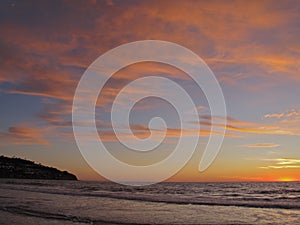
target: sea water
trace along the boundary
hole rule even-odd
[[[51,224],[289,224],[296,225],[300,224],[300,182],[285,182],[217,183],[163,183],[147,186],[137,187],[125,186],[108,182],[69,181],[29,180],[22,180],[0,179],[0,199],[1,203],[0,218],[0,224],[16,224],[20,225]]]

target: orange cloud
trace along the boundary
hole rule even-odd
[[[280,113],[268,114],[264,115],[264,118],[269,119],[276,119],[276,120],[272,122],[277,125],[275,126],[279,126],[283,129],[289,130],[294,134],[300,134],[300,110],[298,109],[291,109],[293,110],[288,110],[284,112]]]
[[[51,25],[38,24],[34,26],[24,20],[16,19],[9,23],[1,23],[1,29],[4,39],[1,50],[4,55],[0,72],[0,80],[21,84],[16,90],[9,90],[14,93],[30,94],[56,98],[71,99],[74,88],[65,88],[70,85],[61,82],[66,78],[76,82],[83,71],[95,58],[111,48],[130,41],[146,39],[159,39],[171,41],[187,46],[204,58],[217,72],[218,77],[225,82],[233,83],[237,74],[245,74],[241,77],[263,76],[267,75],[271,80],[274,76],[273,72],[285,72],[285,79],[290,78],[300,80],[298,75],[299,69],[299,57],[291,52],[296,51],[299,45],[298,36],[294,28],[298,26],[293,22],[299,19],[298,11],[289,3],[281,3],[286,10],[277,10],[271,1],[242,3],[238,0],[232,4],[218,2],[204,2],[178,1],[172,2],[167,1],[163,2],[145,2],[136,5],[128,3],[111,5],[104,2],[96,4],[66,3],[68,10],[63,13],[59,10],[53,16]],[[42,89],[38,90],[25,88],[22,80],[34,80],[32,76],[37,80],[44,77],[39,84],[46,83],[53,88],[58,85],[57,89]],[[185,77],[180,74],[160,68],[153,73],[171,73],[173,77],[183,79]],[[136,67],[133,73],[124,73],[124,78],[133,79],[140,70]],[[245,68],[232,72],[232,65]],[[255,68],[261,69],[263,73],[254,73]],[[292,32],[278,32],[289,28]],[[147,71],[144,65],[140,71]],[[74,67],[82,71],[74,71]],[[81,23],[73,22],[80,19]],[[86,11],[90,16],[86,18]],[[51,75],[46,75],[48,70]],[[12,11],[11,17],[15,17]],[[281,47],[284,40],[284,48]],[[23,54],[27,57],[19,57]],[[57,80],[53,80],[54,74]],[[42,6],[37,4],[37,8]],[[226,75],[230,73],[230,78]]]
[[[0,65],[0,82],[8,82],[14,84],[9,88],[5,90],[9,93],[15,93],[40,96],[46,98],[52,98],[59,101],[39,114],[39,118],[47,121],[55,125],[70,125],[70,110],[75,89],[78,81],[83,72],[92,61],[109,49],[130,41],[149,39],[160,39],[175,42],[189,48],[204,58],[216,73],[217,77],[224,83],[237,86],[251,90],[269,85],[275,85],[284,81],[276,78],[284,77],[287,82],[295,81],[299,83],[299,31],[298,27],[299,15],[297,8],[292,3],[284,2],[277,3],[283,6],[274,9],[272,1],[252,1],[246,2],[236,1],[231,4],[218,1],[207,2],[199,1],[166,1],[152,2],[144,1],[137,5],[129,2],[110,4],[103,2],[92,4],[66,1],[67,7],[48,3],[57,10],[47,19],[40,14],[27,11],[31,7],[22,9],[25,15],[32,15],[36,21],[33,26],[32,21],[17,16],[13,10],[7,12],[11,16],[5,21],[0,21],[2,37],[0,41],[1,56]],[[143,64],[138,64],[120,71],[102,91],[103,96],[99,101],[98,106],[108,107],[120,89],[130,81],[144,75],[159,75],[174,79],[186,81],[187,77],[183,72],[165,65],[159,65],[150,62]],[[276,134],[299,134],[298,130],[276,125],[248,124],[244,121],[229,121],[228,131],[241,133]],[[265,82],[256,82],[261,84],[250,85],[244,80],[248,77],[254,77]],[[51,8],[41,4],[36,4],[35,12],[43,12],[43,8]],[[209,134],[209,128],[201,133]],[[61,109],[67,104],[68,111]]]
[[[292,109],[294,110],[285,111],[287,112],[278,113],[268,114],[264,115],[264,118],[279,118],[279,119],[283,118],[287,118],[296,117],[300,115],[300,110],[298,110]]]
[[[260,167],[258,168],[267,169],[296,169],[300,168],[300,159],[290,158],[280,158],[276,159],[264,159],[264,161],[270,161],[274,163],[271,165]]]
[[[292,131],[279,129],[279,128],[268,125],[263,127],[261,124],[252,123],[244,121],[237,120],[228,116],[228,122],[232,123],[232,125],[227,125],[226,127],[227,131],[234,131],[235,133],[226,132],[225,137],[241,137],[237,133],[244,133],[267,134],[274,134],[291,135],[295,135]],[[210,127],[207,129],[203,128],[199,130],[191,129],[169,128],[168,127],[166,131],[157,129],[151,130],[153,137],[161,137],[162,135],[166,135],[166,138],[178,138],[182,135],[195,136],[200,136],[221,135],[221,133],[211,131],[210,128],[213,125],[208,121],[201,121],[201,126]],[[143,125],[133,124],[135,125],[131,125],[131,129],[134,135],[139,138],[146,138],[150,135],[150,131],[148,127]],[[114,131],[100,131],[99,134],[102,141],[106,141],[110,142],[117,141]],[[247,147],[266,148],[278,147],[278,144],[270,143],[259,143],[255,144],[251,144],[245,146]],[[121,133],[122,137],[130,141],[132,137],[124,128],[124,132]],[[209,116],[202,116],[202,118],[208,119],[212,118]],[[216,126],[220,126],[218,123]],[[238,127],[242,125],[244,127]]]
[[[279,144],[271,143],[257,143],[255,144],[251,144],[245,145],[245,147],[254,148],[272,148],[281,146]]]
[[[154,141],[157,137],[157,140],[160,140],[160,137],[165,135],[165,138],[179,138],[182,136],[195,137],[200,136],[207,137],[211,135],[223,135],[223,134],[215,131],[213,132],[209,129],[202,129],[198,130],[194,129],[176,128],[167,128],[166,130],[154,129],[150,130],[147,126],[134,124],[130,126],[132,133],[137,137],[143,139],[149,137],[151,131],[151,133]],[[101,130],[103,131],[99,131],[99,135],[102,141],[109,142],[113,142],[118,141],[118,140],[113,130],[105,130],[107,131]],[[132,137],[128,130],[124,129],[124,131],[120,133],[120,134],[124,140],[131,141]],[[237,137],[236,135],[228,133],[226,133],[225,136],[230,137]],[[169,141],[165,139],[164,141]]]
[[[229,117],[227,117],[227,121],[228,123],[225,127],[227,131],[231,131],[239,133],[244,133],[265,134],[270,134],[291,135],[300,135],[300,133],[292,128],[290,128],[282,126],[277,126],[270,124],[263,124],[255,123],[244,121],[237,120],[233,118]],[[211,121],[211,116],[202,116],[201,118],[206,120],[200,122],[200,125],[207,126],[212,126]],[[214,124],[214,126],[217,126],[222,127],[222,125],[218,124]],[[223,118],[218,118],[221,119]]]
[[[45,140],[44,135],[45,129],[41,128],[25,126],[24,125],[21,125],[17,126],[10,126],[7,132],[0,133],[0,139],[8,143],[6,144],[13,145],[36,145],[34,144],[41,145],[49,145],[48,141]]]
[[[267,114],[263,116],[266,118],[282,118],[284,115],[284,113],[279,113],[281,114]]]

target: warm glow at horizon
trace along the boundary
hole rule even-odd
[[[299,181],[297,179],[290,177],[282,177],[280,178],[276,181],[287,182],[292,182]]]

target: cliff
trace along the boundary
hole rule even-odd
[[[76,176],[66,171],[61,171],[55,168],[50,167],[41,165],[42,164],[36,164],[35,162],[23,159],[17,158],[11,158],[3,156],[0,156],[0,178],[6,178],[29,179],[38,179],[61,180],[77,180]]]

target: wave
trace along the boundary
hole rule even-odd
[[[124,200],[139,201],[143,202],[164,203],[170,204],[191,205],[223,206],[249,207],[250,208],[264,208],[287,209],[293,209],[298,210],[300,209],[300,205],[298,201],[285,201],[288,199],[279,199],[283,201],[276,201],[270,199],[252,198],[228,199],[204,197],[205,198],[181,197],[177,196],[159,195],[144,194],[134,193],[103,192],[99,192],[89,193],[71,190],[67,189],[68,190],[59,189],[55,190],[51,189],[36,189],[13,187],[1,187],[0,189],[5,189],[25,191],[43,193],[50,194],[65,195],[83,197],[97,197],[119,199]],[[296,198],[291,200],[298,200]]]
[[[72,216],[68,215],[51,213],[42,211],[27,209],[19,207],[0,207],[0,210],[14,214],[16,214],[39,218],[53,220],[65,221],[69,221],[73,223],[75,222],[84,224],[101,225],[110,225],[108,224],[115,225],[152,225],[149,223],[144,223],[126,222],[110,220],[98,219],[93,219],[85,217]],[[155,223],[155,225],[172,225],[169,223]],[[215,223],[211,224],[205,223],[205,225],[219,225]],[[191,225],[202,225],[199,223],[195,224],[191,223],[188,224]],[[186,225],[186,223],[182,224],[176,223],[178,225]],[[234,223],[234,225],[241,225],[243,224]]]
[[[117,221],[102,220],[96,219],[98,220],[93,220],[89,218],[74,216],[70,216],[62,214],[57,214],[46,212],[22,208],[20,207],[1,207],[0,210],[11,213],[15,214],[19,214],[28,216],[54,220],[68,221],[81,223],[88,224],[98,225],[105,224],[114,224],[125,225],[130,224]],[[134,225],[138,223],[130,223]]]
[[[298,189],[288,189],[284,190],[280,189],[282,190],[256,190],[248,193],[255,194],[280,194],[295,193],[300,193],[300,190]]]

